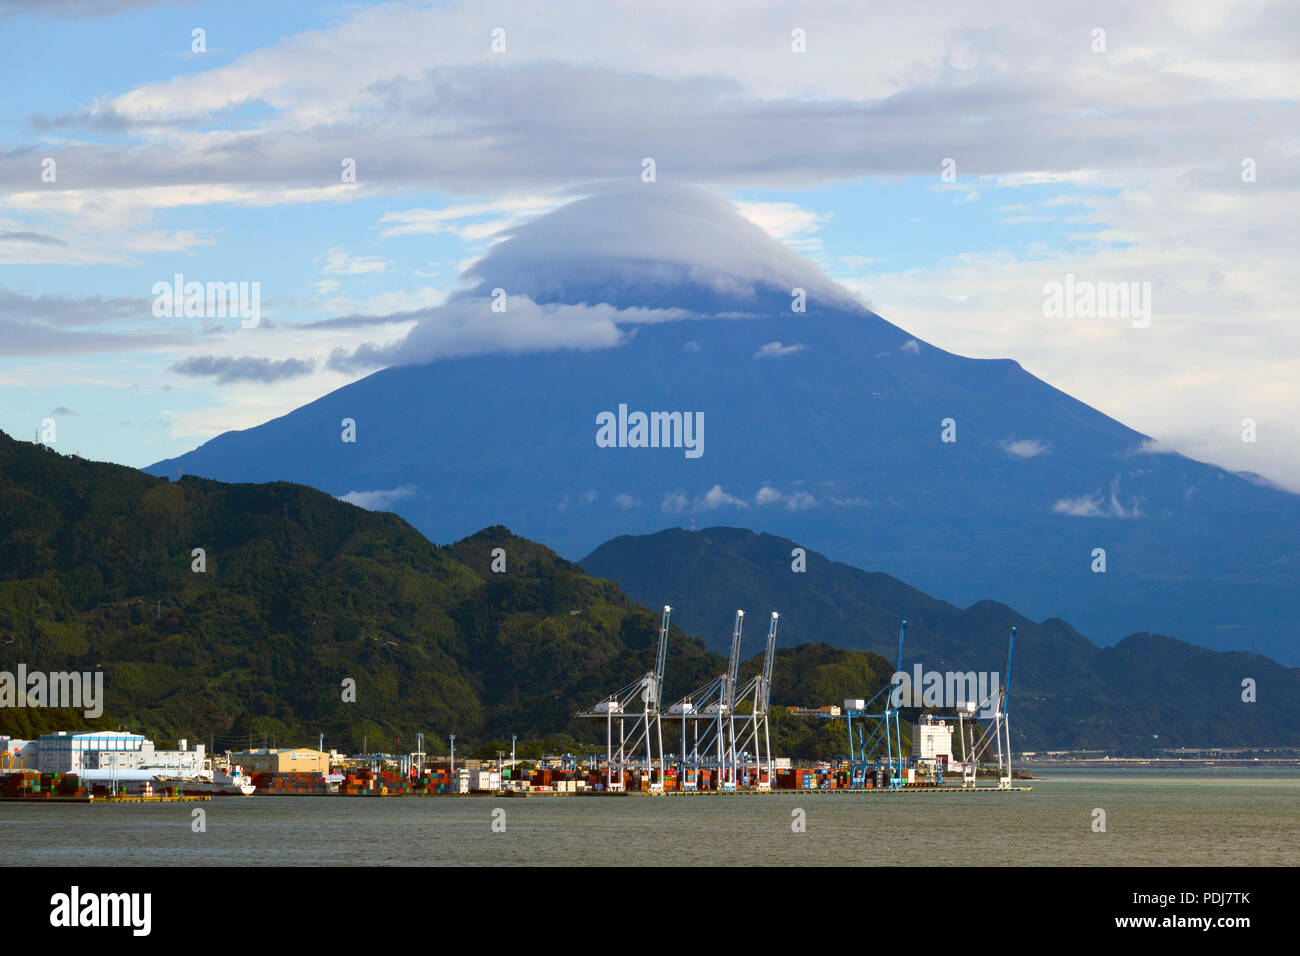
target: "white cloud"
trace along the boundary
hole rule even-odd
[[[938,1],[878,4],[867,22],[848,0],[827,3],[801,13],[800,25],[808,30],[811,53],[795,57],[773,37],[789,38],[790,21],[786,6],[774,2],[751,5],[743,19],[692,2],[668,3],[653,20],[637,19],[635,31],[625,25],[640,10],[634,4],[563,0],[535,10],[492,1],[421,6],[395,2],[351,11],[326,28],[305,32],[217,67],[139,86],[95,103],[95,116],[147,124],[205,118],[243,104],[265,103],[288,129],[360,119],[403,93],[414,98],[433,71],[444,71],[435,93],[459,76],[456,91],[473,106],[480,105],[466,79],[483,70],[488,55],[485,22],[510,24],[510,64],[529,67],[550,61],[695,83],[696,100],[709,88],[695,78],[726,72],[734,107],[790,101],[879,102],[888,115],[915,116],[933,104],[924,93],[937,88],[958,114],[979,115],[983,122],[968,124],[981,133],[1002,114],[979,109],[979,80],[1026,77],[1058,98],[1063,119],[1082,109],[1095,114],[1116,103],[1147,106],[1139,121],[1150,122],[1169,101],[1197,89],[1206,98],[1294,100],[1297,83],[1285,5],[1252,4],[1247,12],[1219,18],[1176,4],[1119,7],[1106,12],[1109,36],[1126,38],[1102,58],[1092,52],[1072,10],[1022,0],[1003,5],[995,14]],[[626,81],[591,89],[581,106],[602,116],[619,112],[635,87]],[[1008,150],[1042,142],[1032,124],[1042,121],[1033,98],[1020,95],[1021,129],[1007,128]],[[984,156],[957,148],[932,155]],[[874,52],[868,67],[861,58],[863,48]],[[636,118],[643,119],[653,104],[642,104]],[[964,130],[949,128],[942,131],[950,139]],[[1184,136],[1195,136],[1197,124],[1190,122]]]
[[[752,357],[756,359],[783,357],[807,349],[804,344],[798,343],[787,346],[778,341],[774,341],[765,344],[758,349]]]
[[[621,492],[614,496],[615,504],[620,508],[625,510],[640,507],[641,503],[640,499],[627,493]]]
[[[361,298],[332,294],[338,291],[339,284],[327,285],[333,280],[324,280],[316,285],[320,308],[336,315],[356,315],[377,317],[392,316],[395,323],[410,322],[410,316],[406,314],[437,307],[447,301],[448,296],[445,290],[426,285],[415,289],[399,289],[380,292]]]
[[[726,493],[720,485],[716,484],[697,501],[697,506],[702,510],[713,510],[724,507],[748,508],[747,504],[744,500]]]
[[[103,94],[86,110],[32,118],[89,188],[0,193],[0,204],[75,217],[82,229],[97,223],[100,254],[143,241],[139,218],[176,204],[324,202],[419,186],[464,197],[508,193],[524,198],[466,202],[464,214],[416,208],[384,217],[393,234],[441,228],[479,239],[538,209],[538,196],[593,179],[628,176],[630,160],[653,142],[673,179],[747,188],[805,186],[860,176],[933,175],[937,156],[959,157],[958,192],[972,197],[986,181],[996,187],[1097,182],[1107,169],[1140,169],[1169,183],[1206,161],[1204,143],[1237,143],[1262,157],[1260,186],[1292,180],[1291,109],[1298,88],[1291,11],[1285,4],[1249,3],[1225,16],[1182,4],[1127,5],[1106,11],[1112,50],[1094,55],[1072,9],[1014,0],[989,12],[941,1],[877,4],[866,21],[849,0],[836,0],[800,13],[812,45],[807,56],[788,53],[789,11],[778,2],[752,4],[741,21],[724,11],[677,0],[648,21],[634,3],[564,0],[525,10],[507,0],[426,5],[397,2],[342,9],[326,23],[224,62]],[[820,217],[785,200],[747,200],[747,213],[784,241],[806,242]],[[0,158],[0,183],[30,182],[33,143],[17,143]],[[358,183],[320,185],[321,156],[358,157]],[[510,25],[509,58],[489,55],[484,24],[497,19]],[[204,240],[171,233],[153,241],[173,244]],[[59,251],[28,244],[22,255],[45,257]],[[262,111],[256,124],[243,123],[242,106]],[[82,242],[71,242],[63,256],[84,255]],[[61,135],[88,126],[95,136]]]
[[[814,235],[831,219],[833,215],[814,212],[791,202],[766,202],[737,200],[735,204],[740,213],[747,219],[763,228],[768,235],[805,255],[815,255],[823,250],[823,241]]]
[[[327,251],[322,269],[323,274],[346,275],[355,275],[385,272],[388,263],[380,257],[357,257],[351,255],[341,248],[335,247]]]
[[[910,339],[900,347],[900,352],[916,355],[920,353],[920,347],[918,342],[914,339]]]
[[[755,495],[755,503],[760,506],[769,505],[782,505],[788,510],[803,510],[815,506],[817,502],[814,496],[804,491],[795,491],[788,494],[781,492],[773,487],[765,485]]]
[[[892,322],[949,351],[975,358],[1015,358],[1025,369],[1077,399],[1160,441],[1165,448],[1233,470],[1260,472],[1300,492],[1300,418],[1294,415],[1296,381],[1300,379],[1300,325],[1294,321],[1294,303],[1300,300],[1300,274],[1293,265],[1300,248],[1292,223],[1300,216],[1300,183],[1281,179],[1265,190],[1240,182],[1239,171],[1228,163],[1214,174],[1190,173],[1153,179],[1111,172],[1099,177],[1106,190],[1080,195],[1074,205],[1088,230],[1034,248],[1023,257],[1001,252],[959,254],[921,268],[836,277],[862,296],[869,290],[877,311]],[[1090,281],[1151,283],[1151,327],[1134,329],[1130,321],[1044,318],[1043,286],[1071,275]],[[1241,441],[1241,419],[1250,417],[1262,425],[1256,443]]]
[[[1066,498],[1060,499],[1053,505],[1053,512],[1062,514],[1087,517],[1104,515],[1100,495],[1092,496],[1082,496],[1078,498]]]
[[[152,226],[157,213],[221,204],[254,207],[349,200],[361,195],[354,184],[323,187],[267,186],[234,186],[223,183],[197,183],[111,187],[112,172],[103,171],[86,179],[98,184],[89,188],[0,191],[0,209],[7,208],[49,224],[48,229],[58,237],[59,243],[0,243],[0,264],[34,262],[68,264],[102,263],[122,266],[139,264],[142,256],[154,253],[193,253],[216,242],[212,236],[191,230],[165,230]],[[0,182],[5,182],[4,157],[0,154]],[[27,182],[29,177],[16,174],[11,182]],[[82,146],[64,149],[89,151],[96,147]],[[168,178],[166,173],[158,173],[158,179]]]
[[[416,487],[407,485],[387,490],[361,491],[353,491],[338,497],[342,500],[372,511],[386,511],[397,502],[411,497],[416,491]]]
[[[1142,516],[1138,505],[1135,501],[1127,508],[1120,503],[1118,495],[1118,480],[1112,482],[1108,498],[1101,491],[1075,498],[1061,498],[1053,506],[1053,512],[1070,516],[1089,517],[1138,518]]]
[[[1050,451],[1050,444],[1031,439],[1023,439],[1021,440],[1008,440],[1000,443],[1000,447],[1009,455],[1013,457],[1025,459],[1033,458]]]
[[[607,305],[540,305],[523,296],[506,297],[506,311],[493,311],[491,298],[461,298],[411,316],[419,319],[404,338],[384,344],[368,343],[352,350],[338,348],[330,355],[329,367],[346,373],[385,366],[421,364],[443,358],[505,351],[520,352],[565,349],[590,350],[617,346],[626,339],[619,323],[654,320],[654,313],[643,310],[619,310]]]
[[[405,339],[334,352],[329,365],[345,373],[385,365],[422,363],[445,357],[499,351],[610,348],[626,341],[625,326],[685,319],[697,314],[678,308],[642,307],[636,303],[660,299],[665,289],[683,291],[695,305],[752,300],[770,307],[772,294],[784,300],[788,288],[798,285],[823,298],[857,308],[852,298],[807,262],[742,217],[727,200],[699,189],[656,184],[655,193],[609,183],[590,190],[591,194],[516,228],[468,269],[461,281],[476,282],[437,307],[421,311]],[[772,342],[759,349],[755,358],[787,356],[806,347]],[[508,289],[505,311],[493,309],[494,289]],[[616,306],[606,301],[612,295],[629,297]],[[717,314],[703,307],[698,315]]]
[[[795,491],[787,496],[786,501],[786,506],[788,510],[802,510],[812,507],[816,504],[816,500],[811,494],[801,491]]]
[[[674,491],[666,493],[661,504],[661,511],[668,513],[681,513],[689,506],[690,502],[686,495],[680,491]]]
[[[470,241],[485,239],[521,224],[529,218],[552,210],[566,200],[557,196],[517,196],[482,202],[452,205],[439,209],[420,208],[384,214],[380,219],[381,235],[388,237],[409,235],[449,233]]]
[[[727,302],[728,311],[741,310],[759,288],[780,289],[788,300],[790,288],[806,288],[809,297],[853,307],[857,304],[845,290],[827,278],[814,264],[782,245],[740,214],[730,201],[704,189],[659,182],[647,193],[647,184],[639,183],[604,183],[586,188],[588,195],[507,232],[506,237],[466,270],[465,280],[477,280],[478,295],[497,286],[541,301],[575,289],[590,292],[591,304],[605,300],[611,286],[622,290],[639,289],[642,296],[653,295],[654,289],[690,283]],[[593,263],[599,263],[598,275],[593,278]],[[647,301],[620,304],[650,305]]]

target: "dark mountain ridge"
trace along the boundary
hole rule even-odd
[[[614,581],[635,600],[650,592],[674,594],[674,620],[717,652],[726,647],[726,609],[767,604],[783,609],[778,644],[789,646],[812,641],[873,653],[895,661],[900,620],[908,620],[903,669],[946,672],[986,671],[1004,673],[1009,629],[1017,627],[1012,679],[1012,713],[1027,748],[1119,748],[1140,753],[1181,746],[1292,746],[1300,737],[1292,728],[1300,712],[1300,669],[1285,667],[1265,657],[1242,652],[1215,652],[1164,636],[1142,633],[1131,634],[1112,647],[1099,647],[1057,617],[1036,622],[999,603],[984,599],[964,609],[935,599],[887,574],[859,570],[807,550],[805,572],[792,572],[793,541],[737,528],[717,527],[691,532],[673,528],[648,536],[622,536],[602,545],[580,563],[590,573]],[[1258,702],[1243,701],[1243,680],[1253,680]]]

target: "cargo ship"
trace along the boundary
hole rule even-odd
[[[219,770],[202,770],[197,776],[182,778],[158,778],[159,782],[166,787],[174,787],[183,795],[218,795],[251,796],[257,788],[239,766],[234,766],[229,771]]]

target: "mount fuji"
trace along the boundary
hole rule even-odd
[[[1104,646],[1136,631],[1162,633],[1216,649],[1246,649],[1298,664],[1300,495],[1175,454],[1153,452],[1148,438],[1034,377],[1012,360],[975,360],[951,354],[887,322],[715,195],[691,188],[640,184],[603,188],[513,230],[466,272],[466,287],[441,306],[411,316],[419,321],[404,340],[334,353],[336,369],[381,369],[263,426],[220,435],[185,455],[146,468],[157,475],[195,474],[225,481],[294,481],[401,515],[436,542],[454,540],[499,523],[576,561],[610,538],[693,523],[742,526],[788,539],[858,568],[884,571],[955,605],[993,599],[1037,619],[1061,617]]]

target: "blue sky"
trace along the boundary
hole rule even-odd
[[[753,6],[743,20],[693,4],[556,3],[533,11],[510,4],[178,5],[87,0],[30,5],[0,1],[0,53],[12,95],[0,111],[0,428],[24,440],[53,417],[59,450],[138,466],[183,452],[226,429],[255,426],[357,378],[328,365],[333,350],[397,341],[460,286],[460,273],[514,226],[579,196],[598,181],[639,178],[643,157],[655,157],[659,179],[709,188],[895,324],[940,347],[969,356],[1015,358],[1034,374],[1153,437],[1159,446],[1300,487],[1300,434],[1293,383],[1300,378],[1300,333],[1295,326],[1298,46],[1285,4],[1241,4],[1229,14],[1171,4],[1102,4],[1080,13],[1009,2],[992,14],[924,4],[880,5],[867,19],[851,4]],[[255,330],[221,319],[154,318],[151,288],[181,272],[190,280],[259,282],[264,323]],[[1083,281],[1151,283],[1152,325],[1044,317],[1044,284],[1071,274]],[[340,181],[343,158],[357,159],[357,182]],[[1258,421],[1258,441],[1241,441],[1242,419]],[[207,52],[190,52],[193,28],[206,30]],[[41,182],[44,158],[56,160],[57,181]],[[505,29],[506,51],[491,51],[491,30]],[[806,51],[792,50],[793,29],[806,31]],[[946,158],[955,160],[955,182],[940,176]]]

